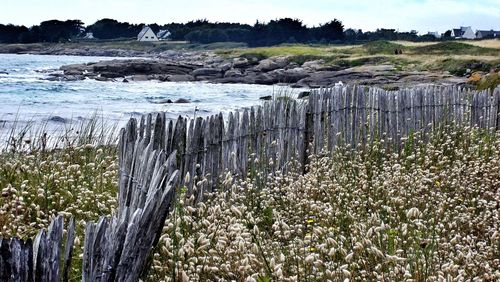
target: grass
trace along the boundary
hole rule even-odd
[[[417,54],[422,54],[431,55],[435,54],[454,55],[468,55],[472,54],[477,55],[484,55],[499,56],[500,50],[493,48],[482,47],[476,46],[466,43],[449,41],[434,44],[422,46],[418,46],[411,49],[411,52]]]
[[[366,51],[367,53],[371,55],[378,54],[395,54],[395,50],[401,50],[406,51],[406,47],[400,44],[392,42],[380,40],[379,41],[375,41],[369,42],[363,45],[363,47]]]
[[[254,63],[267,58],[277,56],[287,56],[289,61],[302,65],[305,62],[313,60],[321,60],[324,66],[334,66],[342,69],[365,65],[392,64],[397,71],[415,71],[448,72],[453,75],[461,76],[465,74],[467,70],[487,72],[500,70],[500,40],[462,41],[427,42],[388,41],[383,40],[370,42],[360,45],[330,45],[308,44],[285,44],[277,46],[248,48],[243,43],[226,42],[207,44],[192,44],[185,42],[138,42],[134,40],[115,40],[111,41],[82,42],[58,44],[54,46],[62,48],[82,48],[121,49],[152,53],[157,53],[169,50],[212,50],[217,54],[228,58],[243,57]],[[49,44],[38,43],[34,44],[22,44],[0,45],[0,52],[10,51],[21,52],[46,48]],[[393,53],[397,49],[404,53],[398,56]]]
[[[361,280],[418,281],[437,280],[443,277],[467,279],[496,280],[500,274],[495,268],[500,254],[496,207],[500,177],[500,132],[491,133],[475,128],[442,128],[425,141],[417,131],[407,138],[401,152],[395,152],[386,147],[383,140],[377,140],[359,149],[341,146],[331,153],[310,157],[306,175],[297,164],[287,174],[265,175],[250,171],[248,179],[237,180],[230,174],[221,177],[220,188],[203,203],[193,204],[194,199],[182,196],[186,189],[179,187],[180,194],[171,217],[167,219],[160,243],[154,250],[152,267],[147,281],[175,281],[188,277],[193,280],[306,281],[344,280],[356,278]],[[112,143],[103,143],[105,131],[98,118],[79,127],[78,139],[69,134],[65,147],[5,147],[0,154],[0,224],[2,236],[31,237],[56,215],[74,216],[77,220],[76,254],[72,274],[73,279],[79,279],[84,222],[112,213],[115,207],[118,175],[116,146]],[[270,162],[249,157],[254,166],[273,166]],[[277,89],[275,99],[287,99],[293,94]]]
[[[500,64],[500,58],[495,59],[491,61],[488,59],[477,59],[463,58],[452,56],[454,57],[437,57],[431,60],[427,63],[422,64],[422,69],[429,70],[444,70],[449,72],[454,75],[458,76],[462,76],[466,74],[467,70],[476,71],[488,72],[492,69],[498,68]]]
[[[491,68],[498,70],[500,65],[499,48],[498,40],[486,40],[484,41],[471,41],[421,42],[417,43],[401,41],[375,41],[360,45],[312,45],[288,44],[268,47],[216,50],[217,54],[229,57],[243,57],[258,60],[275,56],[287,56],[289,60],[300,65],[307,61],[322,60],[325,66],[337,66],[341,68],[347,68],[364,65],[393,64],[397,71],[436,71],[440,72],[447,71],[454,75],[463,75],[467,70],[488,72]],[[403,54],[398,56],[393,53],[396,49],[401,50]]]
[[[86,222],[91,220],[95,221],[99,216],[111,214],[117,205],[116,200],[118,175],[116,142],[117,138],[116,125],[105,122],[101,116],[95,114],[88,120],[61,128],[55,131],[49,131],[46,123],[21,125],[15,123],[7,134],[0,139],[6,141],[0,148],[0,236],[5,237],[17,236],[23,238],[33,238],[41,228],[47,228],[52,219],[57,215],[62,215],[67,219],[74,217],[76,221],[77,235],[73,268],[71,275],[76,280],[80,279],[81,267],[81,255],[84,239],[83,232]]]
[[[477,84],[477,89],[480,90],[484,90],[488,89],[492,91],[497,87],[500,85],[500,72],[495,72],[497,73],[490,73],[481,78],[476,82]]]
[[[340,147],[331,154],[310,157],[306,175],[293,171],[273,176],[255,176],[239,181],[232,178],[231,173],[224,177],[219,191],[212,194],[206,202],[194,205],[192,198],[179,198],[173,217],[168,218],[159,245],[156,249],[148,281],[174,281],[188,278],[197,281],[343,281],[348,278],[366,281],[434,281],[442,278],[470,280],[497,280],[500,274],[496,268],[500,253],[498,247],[497,196],[500,183],[500,133],[488,133],[476,128],[451,129],[447,128],[438,132],[427,142],[416,132],[405,141],[404,150],[399,153],[391,151],[379,140],[360,150]],[[267,161],[255,159],[255,163]]]

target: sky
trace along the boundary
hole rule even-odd
[[[417,30],[421,34],[430,31],[443,32],[454,27],[465,26],[472,26],[473,30],[480,29],[493,29],[500,30],[500,0],[406,0],[385,0],[381,1],[371,0],[285,0],[185,0],[179,1],[163,0],[0,0],[0,23],[5,24],[9,23],[30,26],[38,24],[42,21],[52,19],[81,19],[87,26],[102,18],[111,18],[132,23],[153,23],[164,24],[174,22],[185,22],[197,19],[204,19],[221,22],[236,22],[254,24],[257,20],[265,22],[276,18],[288,17],[301,19],[308,27],[327,22],[335,18],[343,22],[345,28],[355,28],[367,31],[379,28],[393,28],[403,31]]]

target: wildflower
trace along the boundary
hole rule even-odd
[[[414,207],[412,208],[407,211],[406,216],[408,219],[412,219],[419,218],[421,213],[420,212],[418,208]]]

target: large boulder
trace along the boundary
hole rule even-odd
[[[134,75],[130,77],[131,80],[137,82],[144,81],[148,81],[149,79],[150,78],[146,75]]]
[[[281,82],[280,81],[277,77],[267,73],[264,73],[257,75],[255,79],[255,83],[258,84],[270,85]]]
[[[191,75],[171,75],[167,77],[167,81],[176,82],[193,81],[196,79]]]
[[[268,75],[272,76],[277,81],[283,83],[293,83],[297,82],[302,79],[311,76],[307,73],[305,69],[301,68],[295,68],[293,69],[289,69],[285,70],[283,69],[279,69],[266,73]]]
[[[239,77],[243,76],[243,73],[241,69],[229,69],[231,70],[227,70],[224,75],[225,78],[230,77]]]
[[[273,71],[271,70],[281,69],[285,68],[289,63],[287,57],[273,57],[271,58],[265,59],[260,61],[259,63],[254,69],[259,71],[266,72]]]
[[[252,74],[251,75],[239,76],[226,77],[212,80],[212,82],[217,83],[231,83],[250,84],[255,84],[256,82],[256,76]]]
[[[69,65],[61,67],[65,74],[72,75],[77,75],[84,74],[88,76],[92,74],[96,74],[106,78],[112,78],[129,76],[134,75],[183,75],[190,74],[196,67],[189,64],[177,64],[164,61],[139,59],[129,59],[127,60],[114,60],[102,61],[95,63],[73,65]]]
[[[204,80],[208,79],[219,78],[223,77],[223,70],[219,68],[200,68],[193,71],[192,74],[197,80]]]
[[[250,66],[251,64],[247,58],[243,58],[239,57],[240,58],[234,58],[233,61],[233,68],[246,68]]]
[[[302,64],[302,68],[313,71],[316,71],[322,68],[324,64],[324,60],[314,60],[312,61],[307,61]]]
[[[92,69],[91,68],[85,64],[70,64],[72,65],[67,65],[60,67],[60,71],[61,69],[63,71],[65,75],[81,75],[85,72],[87,72]]]

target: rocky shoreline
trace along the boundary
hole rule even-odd
[[[61,67],[59,72],[50,73],[48,80],[73,81],[87,79],[94,79],[100,81],[113,81],[128,82],[154,80],[162,82],[169,81],[173,82],[190,81],[205,81],[215,83],[227,83],[260,84],[264,85],[283,84],[298,88],[314,88],[330,86],[340,82],[383,87],[387,89],[395,89],[425,84],[466,84],[466,79],[445,73],[431,72],[411,72],[397,71],[394,66],[388,64],[378,65],[366,65],[348,68],[343,68],[325,65],[321,60],[308,61],[300,65],[292,61],[289,57],[283,56],[264,59],[240,57],[234,58],[225,58],[209,52],[194,52],[190,53],[170,52],[170,55],[157,56],[157,58],[125,59],[117,59],[84,64],[66,65]]]
[[[36,49],[0,49],[0,53],[51,55],[98,56],[118,57],[116,59],[91,63],[61,66],[60,70],[49,73],[48,80],[63,81],[74,81],[88,79],[92,79],[100,81],[111,81],[128,82],[154,80],[162,82],[205,81],[213,83],[227,83],[260,84],[264,85],[283,84],[298,88],[314,88],[331,86],[339,82],[371,86],[377,86],[387,89],[396,89],[428,84],[467,84],[467,78],[454,76],[447,72],[411,71],[405,71],[397,70],[395,66],[390,64],[369,64],[353,67],[344,67],[326,64],[323,60],[307,61],[298,65],[290,56],[279,56],[264,59],[250,56],[230,58],[219,55],[212,51],[169,50],[165,51],[152,51],[148,52],[131,50],[117,49],[82,48],[66,48],[59,46],[53,46]]]

